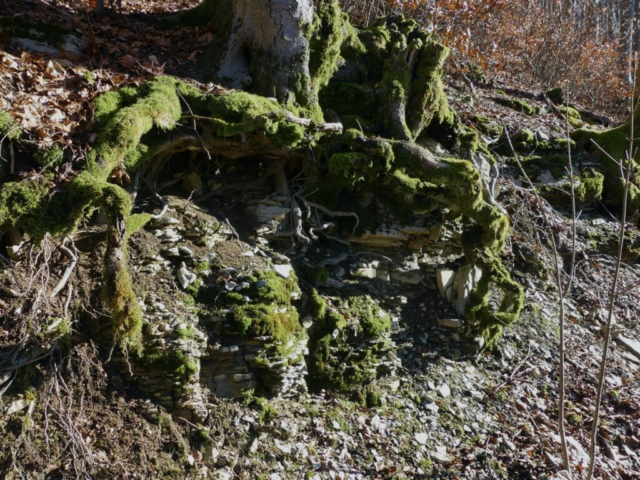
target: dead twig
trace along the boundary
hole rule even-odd
[[[71,261],[70,265],[66,269],[62,277],[50,295],[50,298],[54,298],[65,286],[70,276],[77,264],[78,260],[78,256],[63,244],[59,247],[66,255]]]
[[[605,337],[597,382],[593,421],[590,437],[589,458],[589,465],[587,471],[586,479],[590,480],[593,476],[595,467],[597,438],[598,434],[601,404],[604,390],[605,378],[608,355],[611,339],[611,335],[615,302],[618,295],[617,291],[624,250],[625,237],[627,222],[628,199],[634,167],[634,153],[635,111],[639,106],[635,102],[635,87],[631,99],[630,127],[629,144],[626,154],[626,161],[620,163],[621,172],[624,183],[622,212],[622,216],[619,225],[619,241],[614,274],[609,294]],[[637,55],[635,59],[636,65],[635,76],[638,72]]]
[[[563,460],[564,465],[568,473],[569,479],[572,478],[571,468],[565,426],[565,304],[564,306],[565,291],[562,284],[562,279],[554,230],[552,226],[548,215],[546,209],[542,208],[543,219],[549,234],[553,252],[554,267],[556,279],[556,286],[558,291],[559,319],[560,334],[559,343],[559,368],[558,383],[559,397],[558,402],[559,406],[558,411],[558,428],[560,437]],[[513,146],[506,125],[505,128],[505,134],[510,148],[518,166],[520,171],[528,185],[532,188],[532,193],[539,205],[544,205],[535,189],[534,185],[524,169],[518,155]]]

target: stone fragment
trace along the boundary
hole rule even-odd
[[[446,269],[440,269],[436,271],[436,277],[438,289],[442,297],[446,298],[448,301],[452,301],[453,291],[453,285],[455,274],[454,270]]]
[[[446,398],[450,396],[451,392],[450,387],[446,383],[437,388],[437,392],[442,398]]]
[[[354,276],[361,278],[373,279],[376,278],[377,274],[376,270],[374,268],[368,267],[363,267],[356,269],[354,272]]]
[[[169,247],[171,248],[166,248],[161,250],[162,254],[168,257],[179,257],[180,255],[179,251],[177,247]]]
[[[428,439],[428,435],[426,433],[420,432],[422,433],[416,433],[414,436],[415,439],[417,443],[421,445],[425,445],[426,444]]]
[[[274,270],[276,274],[283,278],[287,279],[290,275],[293,269],[294,268],[290,265],[274,265]]]
[[[388,282],[391,280],[390,275],[388,269],[384,268],[381,268],[376,270],[376,278],[379,280],[383,281]]]
[[[398,270],[392,271],[391,276],[391,280],[395,282],[413,285],[419,284],[423,279],[424,277],[422,273],[419,269],[414,269],[410,270]]]
[[[185,246],[179,246],[178,249],[181,255],[188,258],[193,258],[194,256],[194,252],[189,248]]]
[[[550,139],[549,135],[541,130],[539,130],[535,132],[536,138],[537,136],[538,141],[549,141]]]
[[[482,276],[482,272],[478,267],[468,264],[460,268],[454,277],[453,288],[453,299],[456,310],[459,314],[464,314],[470,295]]]
[[[344,287],[344,284],[336,279],[330,278],[326,280],[326,287],[340,289]]]
[[[637,357],[640,358],[640,342],[636,340],[630,339],[624,336],[620,335],[614,340],[619,344],[625,348],[628,352]]]
[[[292,209],[273,205],[257,204],[259,205],[253,205],[247,208],[247,211],[254,216],[257,222],[262,223],[266,223],[274,221],[278,222],[282,221],[291,210]]]
[[[449,318],[447,319],[439,319],[438,321],[439,325],[440,325],[446,328],[456,329],[460,329],[463,325],[462,320],[458,319]]]
[[[437,452],[430,452],[430,456],[434,461],[443,465],[448,465],[452,463],[453,461],[452,457],[445,453],[440,452],[436,451]]]
[[[205,462],[213,464],[217,463],[220,453],[216,447],[206,443],[205,444],[201,453]]]
[[[191,272],[187,269],[186,265],[183,261],[177,273],[177,278],[180,285],[182,289],[186,289],[190,285],[197,279],[197,275],[195,273]]]
[[[197,172],[191,172],[190,174],[183,178],[183,185],[185,189],[189,192],[193,192],[194,191],[200,195],[203,191],[203,183],[200,176]]]

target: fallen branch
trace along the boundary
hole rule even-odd
[[[273,112],[266,115],[269,118],[276,118],[283,115],[286,120],[292,123],[304,126],[320,132],[329,133],[342,133],[343,129],[343,125],[340,123],[316,123],[309,119],[294,116],[291,112]]]

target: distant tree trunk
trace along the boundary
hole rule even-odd
[[[630,0],[631,3],[635,3],[634,14],[635,12],[634,25],[634,49],[636,52],[640,52],[640,0]]]
[[[638,47],[637,43],[638,37],[638,31],[636,19],[638,11],[635,9],[639,6],[640,0],[630,0],[628,5],[626,27],[627,32],[625,36],[626,38],[626,46],[628,62],[628,73],[627,82],[630,86],[633,82],[634,52],[638,51]]]

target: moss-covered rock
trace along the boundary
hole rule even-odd
[[[243,337],[269,337],[270,348],[265,351],[265,355],[276,356],[285,356],[291,347],[307,337],[306,333],[300,324],[298,312],[292,302],[299,294],[297,279],[293,271],[287,279],[278,276],[272,269],[255,273],[250,276],[251,286],[240,294],[236,292],[226,292],[221,299],[230,309],[227,315],[228,321],[218,327],[221,334]]]
[[[346,393],[354,393],[360,391],[373,381],[390,366],[383,364],[394,347],[388,337],[391,328],[390,315],[368,296],[349,297],[345,304],[337,306],[329,305],[317,292],[313,291],[311,305],[315,320],[311,333],[309,365],[309,381],[312,388],[329,388]]]
[[[540,109],[530,104],[523,100],[507,96],[500,96],[495,98],[495,101],[501,105],[505,106],[529,116],[533,116],[540,113]]]
[[[564,102],[564,90],[560,87],[556,87],[545,92],[545,94],[554,104],[558,105],[562,105]]]
[[[581,128],[585,123],[582,118],[581,114],[574,108],[570,106],[563,106],[565,105],[559,107],[560,112],[564,115],[570,125],[575,128]]]

